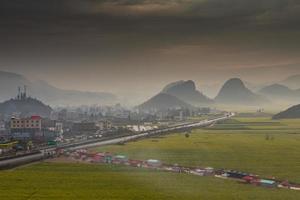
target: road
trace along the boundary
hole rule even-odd
[[[160,134],[175,131],[180,131],[180,130],[196,128],[205,127],[215,123],[219,121],[221,121],[225,120],[234,116],[234,112],[230,114],[226,115],[225,116],[210,120],[203,120],[199,122],[189,123],[179,125],[162,129],[154,130],[142,133],[135,135],[122,137],[108,140],[104,141],[96,142],[95,143],[79,145],[74,147],[68,148],[70,150],[75,150],[79,149],[95,147],[109,145],[121,143],[123,143],[141,138]]]
[[[8,169],[25,164],[41,160],[45,158],[44,153],[40,152],[38,152],[38,153],[30,155],[23,156],[21,157],[13,158],[6,160],[4,160],[0,161],[0,169]]]
[[[203,120],[199,122],[187,123],[182,124],[160,129],[149,131],[134,135],[129,136],[125,136],[117,138],[104,140],[100,141],[92,141],[79,143],[67,144],[58,147],[67,150],[71,150],[71,151],[79,149],[96,147],[101,146],[122,143],[142,138],[151,136],[158,135],[165,133],[177,131],[182,131],[189,130],[195,128],[205,127],[213,124],[217,122],[225,120],[234,116],[234,112],[218,118],[209,120]],[[17,166],[44,159],[49,157],[56,147],[48,147],[50,148],[41,149],[38,153],[21,157],[4,160],[0,161],[0,169],[4,169],[11,168]]]

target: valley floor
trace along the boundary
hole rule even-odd
[[[0,199],[140,199],[240,199],[260,199],[264,200],[289,199],[300,199],[300,192],[283,189],[274,189],[263,188],[211,177],[202,177],[185,174],[181,174],[111,165],[90,165],[79,163],[65,162],[60,159],[55,162],[45,162],[6,171],[0,171]],[[114,145],[93,149],[100,152],[107,151],[116,154],[123,154],[135,159],[158,159],[164,162],[189,166],[210,166],[216,168],[234,169],[258,174],[264,177],[275,177],[279,179],[300,182],[300,120],[292,120],[274,121],[267,118],[236,118],[210,128],[195,130],[186,137],[184,133],[146,139],[122,145]]]

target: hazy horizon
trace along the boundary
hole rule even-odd
[[[176,79],[168,81],[168,79],[160,83],[156,82],[149,86],[153,86],[142,92],[138,86],[135,88],[129,88],[125,89],[121,92],[119,92],[108,90],[93,90],[90,88],[83,89],[76,87],[65,87],[56,84],[50,81],[46,80],[46,84],[56,87],[60,89],[69,90],[88,92],[99,92],[110,93],[118,97],[118,102],[128,106],[135,106],[143,102],[152,97],[158,93],[168,84],[182,80],[191,80],[195,82],[197,89],[209,98],[214,99],[217,95],[224,83],[231,78],[240,78],[248,88],[254,92],[258,92],[262,88],[269,85],[279,83],[285,79],[296,74],[281,73],[280,77],[284,77],[282,79],[278,78],[268,79],[264,81],[260,82],[251,82],[251,76],[257,77],[259,75],[263,77],[271,71],[266,67],[258,67],[260,68],[251,69],[251,68],[239,70],[239,73],[234,74],[234,73],[228,71],[223,77],[218,77],[214,82],[210,81],[205,82],[203,79],[199,81],[191,79]],[[16,72],[5,71],[3,72],[15,73],[23,76],[27,79],[34,84],[44,80],[37,77],[25,76],[27,75]],[[276,70],[279,72],[281,72],[281,66],[277,69],[275,65],[275,69],[273,66],[273,71]],[[256,73],[257,70],[262,73]],[[246,74],[249,76],[244,76]],[[80,81],[77,82],[80,84]]]
[[[209,200],[267,200],[300,200],[300,15],[300,0],[0,0],[0,178],[0,199],[35,199],[91,200],[95,199],[188,200],[202,199]]]

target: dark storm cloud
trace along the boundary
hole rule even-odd
[[[297,0],[212,0],[125,0],[25,0],[2,0],[0,3],[0,14],[2,17],[1,21],[21,17],[41,18],[62,17],[61,20],[70,20],[71,17],[77,17],[83,19],[87,17],[104,18],[104,16],[137,17],[141,20],[145,18],[171,17],[175,20],[179,18],[191,18],[201,20],[205,25],[205,20],[213,19],[220,23],[229,20],[239,21],[243,23],[273,24],[282,23],[298,22],[300,17],[300,2]]]
[[[201,75],[203,71],[217,67],[239,67],[257,65],[266,65],[280,63],[293,63],[299,55],[299,38],[300,2],[296,0],[0,0],[0,69],[14,70],[45,77],[68,87],[74,86],[73,77],[80,77],[85,74],[95,77],[87,80],[102,81],[103,85],[111,83],[112,78],[129,82],[138,76],[143,82],[145,77],[159,74],[156,80],[176,79],[186,75],[188,79]],[[72,74],[68,86],[66,74]],[[56,75],[51,77],[47,74]]]
[[[123,6],[124,9],[137,8],[142,8],[153,7],[153,11],[160,8],[159,6],[172,9],[174,7],[176,14],[183,15],[208,16],[208,17],[240,15],[254,15],[269,12],[283,12],[294,10],[299,10],[300,1],[294,0],[221,0],[25,0],[1,0],[0,4],[1,14],[9,14],[11,15],[29,13],[33,15],[39,13],[39,14],[60,13],[68,13],[80,10],[93,13],[97,8],[100,13],[103,5],[118,6]],[[180,11],[175,9],[180,7]],[[137,7],[139,6],[145,6],[143,7]]]
[[[91,7],[100,12],[122,15],[122,9],[124,14],[128,14],[128,13],[141,15],[145,13],[150,14],[152,13],[157,14],[186,17],[187,16],[198,18],[223,18],[235,16],[236,17],[268,17],[275,20],[281,17],[287,20],[295,20],[295,17],[300,16],[299,12],[300,10],[300,2],[296,0],[224,0],[171,0],[167,1],[161,0],[107,0],[105,1],[92,1]],[[118,11],[118,13],[114,13],[114,11]]]
[[[164,45],[170,43],[177,43],[183,40],[189,43],[194,42],[202,36],[219,33],[226,33],[248,30],[254,31],[263,30],[273,32],[299,29],[300,11],[300,2],[296,0],[0,0],[0,39],[4,47],[6,43],[10,49],[21,46],[20,50],[27,47],[26,43],[37,45],[43,40],[42,46],[51,51],[55,41],[59,46],[69,48],[71,53],[76,48],[86,50],[85,47],[94,51],[101,51],[101,47],[105,48],[107,53],[111,49],[116,52],[120,49],[130,47],[140,48],[147,46]]]
[[[22,0],[1,0],[0,5],[0,14],[3,16],[17,17],[20,16],[32,16],[47,15],[52,14],[63,13],[65,6],[65,2],[67,1],[53,0]]]
[[[300,13],[300,2],[295,0],[228,0],[224,1],[220,0],[208,0],[202,3],[196,4],[192,8],[190,12],[198,16],[206,18],[225,19],[237,18],[242,21],[247,19],[249,23],[266,24],[264,25],[271,24],[275,25],[277,24],[281,24],[299,21]]]

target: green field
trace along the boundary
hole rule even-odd
[[[273,189],[268,189],[236,183],[231,181],[218,179],[211,177],[200,177],[191,175],[170,173],[116,166],[102,165],[65,164],[42,163],[14,170],[1,172],[0,173],[1,180],[0,185],[0,199],[7,200],[14,200],[29,199],[33,200],[48,199],[61,199],[65,200],[84,199],[88,200],[99,199],[132,199],[141,200],[145,199],[152,200],[164,199],[177,200],[188,199],[192,200],[199,199],[209,200],[213,199],[244,200],[248,199],[277,200],[287,199],[292,200],[299,200],[300,193],[296,191]]]
[[[168,163],[175,163],[188,166],[208,166],[218,168],[232,169],[255,173],[267,177],[274,176],[277,178],[300,182],[300,120],[273,121],[266,118],[237,118],[210,128],[197,130],[193,131],[189,138],[186,138],[184,134],[175,134],[162,137],[152,138],[136,142],[129,143],[125,145],[114,145],[105,147],[97,148],[97,151],[105,151],[127,155],[132,158],[143,159],[158,159]]]
[[[57,163],[40,163],[12,170],[0,171],[0,199],[138,199],[210,199],[234,199],[241,200],[245,199],[277,200],[286,199],[293,200],[300,199],[300,192],[282,189],[267,189],[243,184],[228,180],[222,180],[212,177],[198,177],[198,176],[124,167],[119,166]],[[300,183],[300,120],[292,120],[274,121],[267,118],[236,118],[206,129],[194,130],[187,139],[184,133],[173,134],[160,137],[150,138],[122,145],[114,145],[98,148],[96,150],[128,155],[130,158],[145,159],[159,159],[166,163],[175,163],[188,166],[209,166],[217,168],[235,169],[259,174],[266,177],[273,176],[282,179],[286,179]]]

